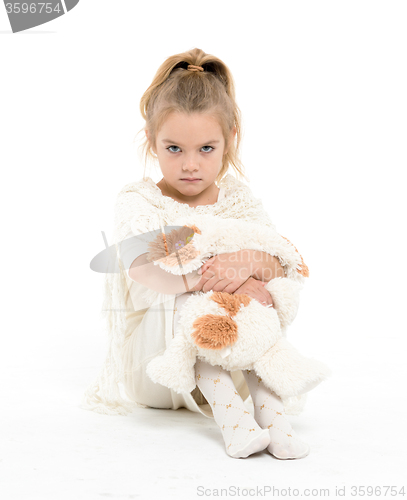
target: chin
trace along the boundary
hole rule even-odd
[[[180,187],[186,189],[198,189],[202,190],[206,188],[208,186],[204,186],[203,188],[203,184],[202,181],[192,182],[189,183],[189,182],[180,181]]]

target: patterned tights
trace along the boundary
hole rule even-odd
[[[284,407],[280,398],[266,387],[260,378],[253,371],[247,370],[242,371],[249,388],[254,404],[254,418],[248,410],[235,387],[230,373],[219,366],[213,366],[203,361],[198,358],[195,365],[196,383],[212,408],[215,421],[221,430],[227,453],[234,458],[243,458],[266,448],[275,457],[281,459],[292,459],[305,457],[309,452],[309,446],[298,438],[285,416]]]

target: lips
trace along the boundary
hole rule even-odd
[[[180,180],[187,181],[191,181],[189,182],[193,181],[197,181],[201,179],[198,178],[183,178]]]

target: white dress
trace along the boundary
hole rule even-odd
[[[125,344],[123,349],[124,377],[122,381],[126,395],[133,401],[155,408],[177,409],[183,407],[195,412],[199,412],[208,417],[213,418],[212,409],[197,386],[191,393],[179,394],[172,390],[159,384],[153,383],[146,373],[146,367],[150,360],[157,356],[162,354],[169,345],[176,331],[176,325],[182,305],[192,292],[174,295],[159,294],[155,303],[150,307],[142,295],[148,291],[146,287],[130,279],[127,270],[126,275],[127,290],[125,299],[126,307],[127,329],[125,335]],[[247,399],[250,393],[242,372],[240,371],[230,372],[236,388],[243,400]],[[120,258],[130,264],[136,256],[127,254],[126,259],[121,252]],[[221,185],[218,197],[217,204],[227,194]],[[133,232],[128,234],[127,238],[134,236]]]

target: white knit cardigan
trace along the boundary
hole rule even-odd
[[[201,205],[193,208],[163,195],[151,178],[127,184],[118,194],[115,206],[113,243],[119,256],[119,245],[132,230],[136,234],[157,230],[163,226],[172,225],[181,217],[191,217],[195,214],[216,216],[226,219],[239,219],[264,225],[275,231],[275,227],[263,207],[261,200],[254,197],[249,187],[228,173],[217,185],[225,189],[225,197],[220,201],[212,205]],[[127,415],[137,406],[146,407],[145,405],[124,399],[120,393],[119,384],[122,380],[123,368],[122,356],[126,327],[125,300],[126,285],[125,270],[119,258],[120,273],[106,273],[102,314],[105,318],[108,337],[108,350],[104,364],[100,373],[84,393],[81,408],[105,414],[118,415]],[[301,283],[305,280],[301,272],[304,265],[302,258],[291,243],[287,241],[285,255],[290,257],[282,262],[286,275]]]

